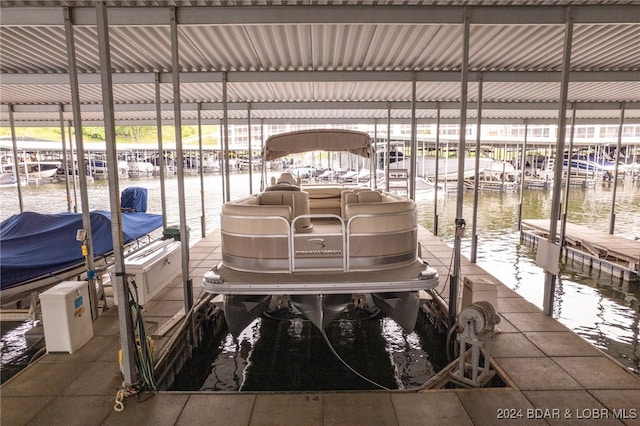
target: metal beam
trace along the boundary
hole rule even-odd
[[[252,111],[272,111],[287,110],[306,111],[329,110],[377,110],[382,113],[378,118],[385,118],[387,106],[391,105],[395,111],[406,110],[411,110],[411,101],[395,102],[371,101],[319,102],[280,102],[250,102]],[[516,102],[494,102],[488,101],[483,103],[483,110],[532,111],[550,111],[550,116],[555,114],[560,107],[560,102],[536,102],[532,101]],[[58,113],[62,107],[64,113],[71,114],[74,108],[69,104],[62,105],[58,104],[43,105],[23,104],[12,104],[14,113],[18,114],[40,114],[51,113],[50,121],[56,121]],[[566,109],[571,109],[575,106],[577,111],[619,111],[623,103],[616,101],[610,102],[571,102]],[[455,101],[444,102],[432,101],[416,102],[416,110],[423,115],[427,110],[431,116],[435,109],[459,111],[461,102]],[[118,113],[129,112],[155,112],[157,108],[155,103],[122,103],[114,105],[114,111]],[[222,112],[224,108],[224,102],[201,102],[200,107],[202,112],[211,111]],[[249,102],[231,102],[227,104],[227,110],[246,112],[248,108]],[[82,104],[79,109],[84,113],[94,112],[99,113],[103,110],[102,104]],[[181,111],[197,111],[199,105],[194,102],[181,103]],[[640,102],[625,102],[625,107],[628,112],[640,109]],[[160,104],[161,111],[171,113],[174,107],[173,103]],[[9,109],[8,104],[0,104],[0,114],[8,113]],[[477,109],[477,102],[469,101],[468,105],[469,109]],[[38,118],[47,121],[45,117]]]
[[[258,117],[254,114],[253,118],[260,120],[266,124],[374,124],[375,120],[385,119],[384,117],[348,118],[341,117],[327,118],[299,117]],[[552,125],[557,124],[557,117],[548,117],[532,119],[527,117],[511,118],[482,118],[483,124],[511,125]],[[16,127],[56,127],[56,121],[52,119],[47,121],[26,119],[26,120],[15,120]],[[156,122],[154,118],[146,119],[118,119],[114,122],[119,126],[154,126]],[[618,118],[585,118],[576,120],[576,124],[583,125],[595,124],[606,125],[616,125],[620,122]],[[85,126],[98,127],[103,127],[104,123],[103,119],[89,120],[85,118],[83,122]],[[220,117],[202,118],[202,125],[220,125]],[[436,117],[417,118],[418,124],[436,124]],[[246,118],[232,118],[228,120],[230,125],[241,125],[246,124]],[[440,119],[440,124],[459,124],[459,119],[454,117]],[[624,125],[640,124],[640,117],[626,117]],[[393,117],[394,123],[403,124],[410,124],[410,118]],[[182,125],[197,125],[197,119],[181,119]],[[0,127],[10,127],[10,122],[8,118],[0,118]],[[174,126],[174,119],[164,119],[163,123],[167,126]],[[468,119],[468,124],[474,124],[476,119]]]
[[[252,6],[242,7],[228,6],[196,7],[184,6],[175,8],[178,25],[283,25],[338,24],[462,24],[465,7],[469,7],[470,23],[480,25],[508,25],[563,24],[566,6],[561,5],[539,6],[441,6],[425,5],[409,6],[400,3],[386,6],[319,5],[315,6]],[[21,5],[10,0],[4,0],[0,20],[2,26],[63,26],[62,7],[7,7]],[[611,23],[640,23],[640,16],[635,5],[599,4],[574,6],[576,24]],[[108,10],[110,26],[170,26],[170,7],[113,7]],[[72,8],[75,25],[96,26],[96,18],[87,7]]]
[[[15,123],[12,104],[8,106],[9,118],[9,124],[11,135],[12,144],[13,168],[13,173],[16,180],[17,189],[18,195],[19,207],[21,214],[24,210],[24,207],[22,195],[22,185],[20,176],[19,159],[17,148],[17,140],[15,130]],[[25,159],[25,176],[27,172],[26,158]]]
[[[233,71],[227,72],[229,84],[236,83],[302,82],[401,82],[412,83],[412,71],[363,71]],[[470,71],[468,77],[471,82],[481,79],[486,83],[497,82],[547,83],[552,82],[561,82],[561,72],[557,71]],[[54,84],[67,85],[70,77],[65,73],[36,74],[30,73],[0,73],[1,85],[23,85]],[[574,71],[569,74],[571,82],[638,82],[638,71]],[[161,84],[171,84],[172,73],[168,72],[155,73],[147,72],[121,72],[113,75],[113,84],[154,84],[157,75]],[[415,71],[416,82],[460,82],[460,71]],[[204,72],[180,72],[181,83],[222,83],[223,72],[202,71]],[[79,84],[100,84],[100,73],[83,73],[78,75]]]

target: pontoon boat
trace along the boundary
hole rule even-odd
[[[228,327],[235,336],[267,309],[295,307],[321,330],[350,304],[370,309],[380,309],[409,332],[415,327],[420,303],[420,291],[436,287],[439,279],[437,272],[419,257],[417,214],[415,202],[399,195],[352,184],[301,185],[300,180],[288,173],[284,173],[262,192],[225,203],[221,212],[222,262],[204,275],[203,284],[204,290],[216,295],[216,299],[223,309]],[[370,137],[365,133],[342,130],[309,130],[276,135],[266,141],[262,163],[292,154],[318,150],[350,152],[371,159],[373,155]]]

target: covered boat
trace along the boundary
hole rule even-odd
[[[229,329],[236,337],[253,320],[270,307],[294,306],[321,330],[350,304],[383,311],[409,332],[415,327],[420,303],[420,291],[436,287],[439,279],[436,270],[419,257],[417,214],[415,202],[399,195],[356,185],[303,185],[289,173],[284,173],[262,192],[225,203],[221,212],[222,262],[204,275],[203,286],[206,291],[217,295],[216,299],[222,306]],[[370,137],[366,133],[343,130],[309,130],[273,136],[266,141],[262,163],[291,154],[317,150],[346,151],[368,158],[373,157]]]
[[[571,168],[573,174],[602,174],[612,177],[615,170],[615,162],[610,159],[603,153],[597,155],[594,153],[587,150],[581,150],[571,156]],[[569,163],[569,155],[566,151],[563,157],[563,164],[566,168]]]
[[[0,260],[0,280],[3,303],[7,302],[17,296],[47,285],[58,282],[68,277],[79,273],[84,264],[84,258],[82,252],[82,243],[76,239],[77,231],[84,228],[81,213],[42,214],[33,212],[24,212],[12,216],[0,224],[0,242],[2,249]],[[122,213],[121,219],[124,244],[128,244],[155,231],[162,226],[162,216],[136,211]],[[109,255],[113,250],[110,211],[92,211],[90,215],[94,257],[99,258]]]

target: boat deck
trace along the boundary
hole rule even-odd
[[[125,398],[123,412],[113,411],[116,393],[122,383],[118,371],[119,329],[117,307],[113,307],[94,322],[94,338],[74,354],[48,354],[2,385],[0,424],[5,425],[73,424],[82,425],[137,425],[142,424],[173,425],[346,425],[399,425],[422,424],[454,425],[525,424],[576,424],[587,425],[640,424],[640,378],[541,311],[481,268],[462,258],[461,278],[488,280],[497,284],[498,309],[501,319],[492,347],[492,363],[506,383],[507,387],[482,389],[441,389],[420,391],[314,392],[290,393],[162,392]],[[178,278],[145,306],[145,321],[151,325],[156,345],[161,347],[167,343],[173,331],[168,326],[183,307],[182,279]],[[216,230],[190,249],[190,263],[195,295],[199,294],[199,284],[205,272],[220,261],[220,235]],[[452,249],[421,227],[418,237],[423,246],[422,256],[439,271],[441,286],[438,290],[446,300],[449,291],[445,286]],[[166,334],[159,334],[160,329],[169,329]]]
[[[360,291],[365,292],[382,291],[391,289],[395,291],[410,291],[431,288],[431,283],[417,279],[419,273],[425,269],[423,265],[417,261],[405,267],[375,271],[365,271],[343,272],[329,270],[325,272],[315,271],[303,271],[291,273],[265,273],[260,275],[260,279],[256,281],[256,274],[232,270],[223,266],[217,271],[225,278],[225,282],[215,286],[221,294],[316,294],[320,293],[329,294],[353,293]]]

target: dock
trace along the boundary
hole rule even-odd
[[[530,177],[526,177],[524,181],[523,187],[529,189],[539,189],[544,190],[553,188],[553,179],[546,179]]]
[[[623,283],[638,282],[640,270],[640,240],[622,237],[593,229],[587,226],[574,224],[567,222],[565,230],[565,244],[562,248],[562,259],[564,263],[573,266],[578,265],[589,270],[590,272],[605,273],[617,278]],[[548,238],[550,225],[549,220],[542,219],[534,220],[522,220],[521,240],[526,243],[536,246],[538,238]],[[558,222],[557,229],[559,234],[561,227],[560,222]]]
[[[495,284],[500,321],[492,345],[491,364],[507,386],[497,388],[330,392],[167,392],[135,395],[123,399],[123,411],[114,411],[116,395],[122,384],[118,361],[119,340],[118,307],[113,306],[93,322],[94,338],[73,354],[55,353],[47,354],[0,386],[2,425],[170,425],[404,425],[423,424],[456,425],[525,424],[640,425],[640,378],[536,307],[481,268],[462,257],[461,262],[461,280]],[[182,278],[178,277],[145,306],[145,322],[152,326],[150,332],[160,352],[180,330],[179,321],[184,308]],[[220,234],[216,230],[190,248],[190,275],[194,283],[194,294],[197,299],[203,274],[220,260]],[[448,291],[446,286],[452,249],[421,227],[418,235],[423,257],[440,273],[440,286],[437,291],[447,303]]]

